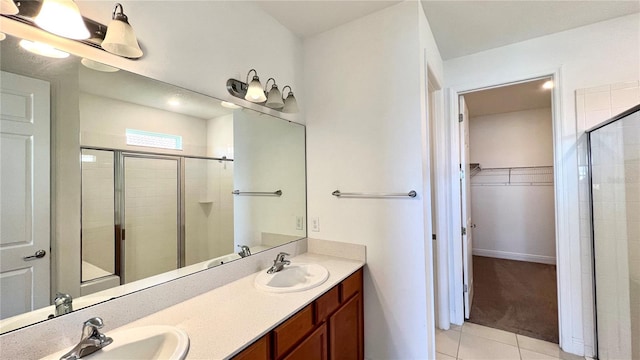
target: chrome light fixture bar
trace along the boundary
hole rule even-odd
[[[290,86],[285,86],[281,94],[274,78],[269,78],[265,84],[265,89],[262,88],[259,78],[255,69],[251,69],[247,75],[247,82],[235,79],[228,79],[226,84],[228,92],[235,97],[265,106],[271,109],[286,113],[295,113],[299,112],[298,105]],[[287,97],[283,99],[283,95],[288,87],[289,91]],[[250,83],[249,81],[249,75],[253,72],[255,73]],[[274,82],[269,90],[269,85],[270,81]]]

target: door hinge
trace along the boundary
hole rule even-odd
[[[463,117],[464,119],[463,115],[464,114],[459,114],[459,122],[463,122]]]
[[[465,284],[464,287],[464,292],[467,293],[468,291],[468,285]]]
[[[122,229],[121,232],[121,239],[124,240],[125,240],[125,229]]]
[[[466,235],[467,234],[467,230],[466,227],[462,227],[461,229],[462,235]]]
[[[438,240],[436,238],[436,234],[432,234],[432,240]]]
[[[464,180],[465,174],[464,175],[464,170],[461,169],[460,172],[460,180]]]

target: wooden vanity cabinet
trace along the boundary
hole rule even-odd
[[[325,293],[302,310],[292,316],[265,336],[239,353],[234,359],[253,360],[363,360],[364,354],[363,284],[362,276],[363,269],[359,270]]]

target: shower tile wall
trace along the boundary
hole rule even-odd
[[[582,274],[584,294],[583,299],[583,313],[587,315],[584,322],[584,328],[585,334],[595,334],[594,323],[595,319],[589,315],[594,313],[594,300],[592,296],[593,281],[591,225],[591,216],[589,192],[587,137],[585,131],[640,103],[640,81],[632,81],[576,90],[576,113],[579,136],[577,147],[578,158],[580,215],[579,213],[582,256]],[[591,336],[585,336],[585,346],[593,349],[595,345],[591,340]]]
[[[233,162],[220,162],[216,160],[192,159],[185,159],[185,215],[186,227],[185,254],[186,266],[234,252],[233,227]]]
[[[82,257],[83,263],[82,282],[114,273],[114,260],[115,256],[114,239],[114,216],[113,212],[114,202],[114,164],[113,151],[83,150],[82,175]]]

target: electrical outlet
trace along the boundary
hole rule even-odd
[[[311,230],[314,232],[318,232],[320,231],[319,222],[319,218],[317,217],[313,217],[315,218],[311,218]]]
[[[297,216],[296,219],[296,230],[304,230],[304,217],[302,216]]]

